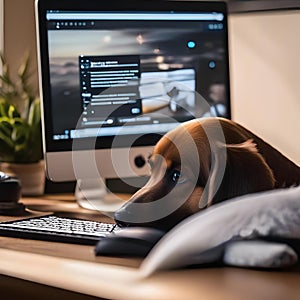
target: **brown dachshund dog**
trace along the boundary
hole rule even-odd
[[[206,119],[196,119],[182,124],[162,137],[157,144],[149,160],[151,168],[151,175],[148,183],[134,194],[129,201],[115,213],[115,221],[122,226],[150,226],[168,230],[188,216],[213,204],[241,195],[279,188],[300,185],[300,168],[270,145],[251,132],[235,122],[221,118],[208,118]]]

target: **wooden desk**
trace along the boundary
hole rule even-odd
[[[94,247],[50,242],[0,237],[0,287],[1,299],[41,299],[45,300],[56,299],[117,299],[144,300],[184,299],[233,300],[237,299],[250,300],[270,299],[274,300],[291,299],[299,299],[300,291],[300,267],[282,271],[264,271],[224,267],[197,268],[158,273],[148,278],[142,278],[139,272],[140,259],[101,257],[94,256]],[[52,212],[63,212],[71,216],[87,217],[91,219],[108,220],[105,216],[79,208],[71,195],[58,195],[39,198],[25,198],[21,200],[30,210],[30,215]],[[13,218],[0,216],[0,221],[12,219]]]

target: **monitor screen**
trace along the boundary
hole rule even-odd
[[[230,117],[229,77],[226,6],[223,2],[171,1],[133,1],[51,0],[39,0],[36,5],[40,76],[40,85],[43,113],[44,144],[48,175],[52,180],[75,180],[76,174],[68,174],[66,166],[58,172],[51,172],[51,168],[57,168],[57,155],[63,155],[66,163],[70,151],[81,151],[98,150],[104,153],[112,148],[126,149],[137,148],[133,159],[141,173],[145,173],[143,161],[146,155],[142,153],[146,147],[153,146],[164,133],[176,127],[179,123],[195,118],[214,116]],[[104,177],[115,177],[108,162],[107,172],[102,166]],[[121,176],[133,175],[123,166]]]

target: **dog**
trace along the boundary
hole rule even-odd
[[[115,222],[121,226],[146,226],[158,228],[167,231],[187,217],[214,204],[242,195],[276,189],[300,185],[300,168],[294,163],[262,139],[239,124],[228,119],[211,117],[213,118],[196,119],[183,123],[163,136],[155,146],[149,161],[151,169],[151,175],[149,181],[128,200],[114,215]]]

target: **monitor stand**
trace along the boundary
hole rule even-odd
[[[103,214],[113,218],[114,212],[120,208],[125,202],[125,200],[121,198],[107,189],[104,179],[95,178],[97,179],[77,179],[75,191],[75,195],[78,205],[83,208],[87,209],[101,212]]]

